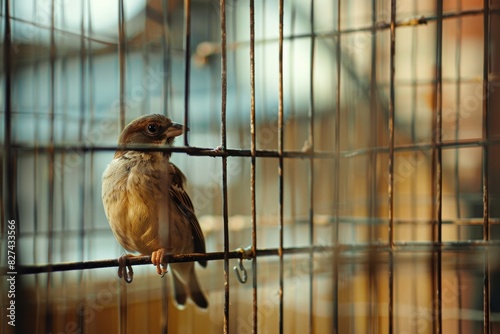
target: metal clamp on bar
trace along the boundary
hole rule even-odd
[[[233,269],[235,272],[237,278],[240,283],[245,284],[247,281],[247,272],[243,264],[243,259],[247,260],[252,259],[254,255],[251,246],[249,246],[244,249],[239,247],[236,251],[240,253],[241,255],[239,259],[239,261],[238,266],[234,266]],[[241,270],[242,274],[239,274]]]

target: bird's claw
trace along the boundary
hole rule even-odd
[[[161,278],[162,278],[168,273],[167,266],[168,265],[163,265],[162,263],[162,267],[161,269],[162,273],[161,274]]]
[[[119,265],[118,270],[118,277],[121,279],[123,277],[126,283],[131,283],[133,280],[133,270],[131,265],[127,263],[127,259],[133,255],[128,254],[124,254],[118,258],[118,260]],[[128,267],[128,272],[127,270]]]
[[[168,271],[167,269],[168,263],[164,263],[163,260],[164,256],[168,253],[167,252],[165,248],[161,248],[157,251],[152,252],[151,260],[152,264],[156,266],[157,268],[157,273],[163,278]]]

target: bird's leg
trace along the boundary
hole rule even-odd
[[[123,255],[118,258],[119,267],[118,268],[118,277],[121,278],[123,277],[126,283],[131,283],[133,279],[133,270],[131,265],[126,262],[128,258],[133,257],[133,255],[131,254],[121,254]],[[128,271],[127,273],[127,269],[128,267]]]
[[[164,263],[163,260],[164,256],[167,254],[167,250],[165,248],[161,248],[156,251],[153,251],[151,257],[151,261],[157,268],[157,273],[163,277],[167,272],[167,269],[168,263]]]

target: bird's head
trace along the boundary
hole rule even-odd
[[[127,125],[119,136],[118,141],[118,145],[145,144],[166,145],[171,146],[174,140],[174,138],[184,133],[187,128],[181,124],[173,122],[168,118],[159,114],[151,114],[138,117]]]

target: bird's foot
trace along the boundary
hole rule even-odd
[[[167,254],[167,250],[164,248],[160,248],[159,250],[155,251],[152,252],[151,259],[152,264],[156,266],[157,268],[157,273],[163,277],[168,272],[167,269],[168,263],[163,262],[163,257]]]
[[[118,277],[121,278],[123,277],[126,283],[131,283],[133,279],[133,270],[131,265],[127,263],[127,259],[134,256],[131,254],[122,254],[118,260],[119,265],[118,270]],[[128,267],[128,272],[127,270]]]

